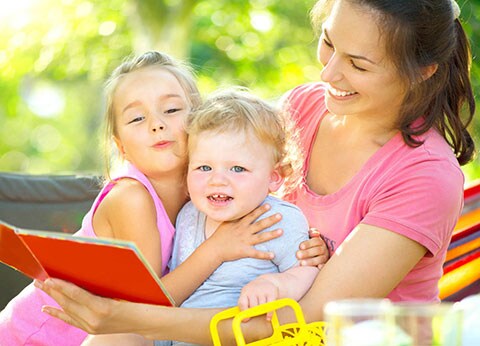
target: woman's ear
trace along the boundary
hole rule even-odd
[[[438,64],[433,64],[422,68],[422,74],[421,72],[422,77],[422,81],[425,81],[434,75],[438,68]]]
[[[282,185],[284,181],[284,176],[281,174],[280,169],[277,165],[271,173],[270,177],[269,190],[271,192],[276,192]]]

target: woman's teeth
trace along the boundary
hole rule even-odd
[[[356,93],[357,92],[349,91],[343,91],[336,89],[332,87],[330,87],[329,90],[334,96],[343,97],[352,95]]]

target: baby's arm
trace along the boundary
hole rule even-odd
[[[212,236],[195,249],[192,254],[181,263],[172,271],[162,278],[162,282],[166,288],[171,294],[173,299],[178,306],[186,299],[225,261],[229,261],[247,257],[270,260],[274,254],[254,249],[253,245],[273,239],[280,236],[282,232],[278,230],[259,233],[261,231],[275,224],[279,219],[275,214],[257,221],[255,221],[269,209],[266,205],[262,205],[238,221],[232,222],[224,223],[216,230]]]
[[[281,273],[273,273],[261,275],[242,288],[238,303],[241,310],[242,310],[281,298],[291,298],[296,300],[300,300],[310,287],[319,271],[317,267],[309,266],[295,266]]]
[[[245,309],[280,298],[290,298],[298,300],[306,293],[312,284],[319,270],[316,266],[299,266],[295,256],[297,246],[308,238],[308,222],[298,207],[283,201],[272,200],[271,203],[277,211],[281,212],[284,217],[279,224],[284,231],[284,236],[280,239],[276,239],[264,244],[265,248],[275,252],[276,256],[272,261],[277,267],[279,272],[262,274],[248,284],[242,289],[238,302],[240,308]]]

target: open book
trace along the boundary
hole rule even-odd
[[[173,301],[164,288],[158,277],[142,255],[137,247],[131,242],[100,238],[77,237],[70,234],[25,230],[0,222],[0,261],[30,277],[42,281],[49,277],[62,279],[73,283],[97,295],[135,302],[174,306]]]

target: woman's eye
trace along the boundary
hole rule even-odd
[[[332,44],[325,39],[323,39],[323,43],[328,47],[332,49],[334,48]]]
[[[240,166],[234,166],[230,169],[234,172],[238,173],[246,171],[246,169]]]
[[[359,67],[351,60],[350,62],[353,68],[359,71],[364,72],[368,70]]]
[[[199,170],[204,172],[212,170],[210,169],[212,168],[206,165],[201,165],[203,166],[199,166],[198,169]]]

